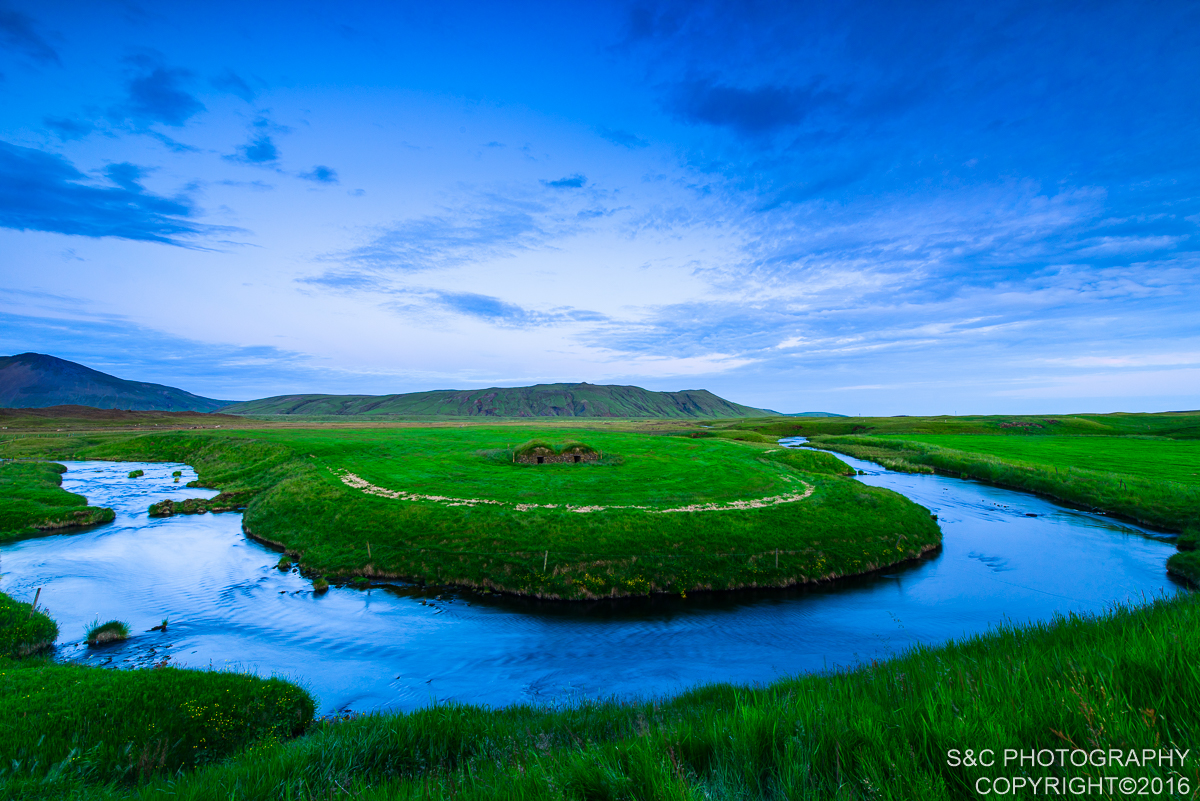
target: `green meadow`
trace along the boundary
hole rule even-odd
[[[1200,439],[1182,440],[1136,436],[1071,436],[1049,435],[1031,436],[913,435],[897,434],[888,437],[932,444],[943,448],[987,454],[1006,459],[1066,468],[1081,469],[1125,475],[1158,481],[1168,481],[1200,488]]]
[[[0,596],[0,748],[0,797],[19,799],[606,799],[972,799],[980,785],[1003,777],[1067,785],[1100,775],[1162,784],[1164,798],[1195,798],[1200,787],[1200,637],[1200,597],[1187,592],[1137,607],[995,630],[938,647],[918,647],[889,660],[756,686],[708,685],[665,699],[497,709],[444,703],[413,712],[314,721],[308,695],[283,681],[167,668],[119,671],[54,664],[36,655],[55,625],[25,604]],[[201,484],[221,489],[228,505],[246,505],[244,523],[252,535],[275,543],[315,578],[397,574],[432,584],[454,584],[560,598],[786,584],[850,573],[934,547],[941,538],[924,508],[845,478],[843,464],[816,450],[780,450],[772,441],[814,423],[772,419],[709,426],[419,426],[42,433],[0,445],[2,456],[181,461],[196,467]],[[928,418],[910,421],[910,430],[870,430],[862,418],[815,422],[852,430],[802,433],[822,446],[907,469],[975,477],[1183,531],[1171,571],[1198,581],[1197,486],[1176,476],[1195,463],[1190,420],[1129,418],[1101,432],[1078,433],[1015,426],[1023,419],[989,418],[949,426]],[[1191,751],[1183,766],[1003,767],[1003,749],[1149,750]],[[510,449],[530,439],[585,442],[605,454],[594,464],[518,465]],[[805,500],[768,507],[672,513],[645,510],[775,497],[800,486],[813,488]],[[448,501],[413,502],[371,494],[342,480],[350,473],[386,492],[444,496]],[[951,752],[987,748],[1001,757],[995,768],[957,764]],[[21,468],[57,477],[55,465],[23,463]],[[585,514],[545,505],[608,506]],[[21,492],[16,484],[0,485],[0,496]]]
[[[18,462],[2,462],[0,466],[0,542],[110,521],[115,517],[111,509],[90,507],[83,496],[61,489],[61,475],[67,469],[60,465],[43,462],[26,463]]]
[[[245,505],[243,527],[253,537],[278,548],[316,582],[361,577],[385,577],[550,598],[581,599],[791,585],[868,572],[919,556],[940,544],[940,530],[925,509],[888,490],[866,487],[845,477],[846,467],[829,454],[781,449],[759,434],[732,431],[732,436],[678,436],[556,426],[455,426],[432,427],[316,428],[284,427],[252,430],[42,434],[5,443],[0,454],[11,457],[179,461],[197,468],[200,486],[220,488],[222,496],[194,509]],[[533,438],[556,444],[579,440],[603,454],[597,463],[535,465],[515,463],[512,449]]]

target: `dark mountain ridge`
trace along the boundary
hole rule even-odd
[[[633,386],[581,384],[541,384],[528,387],[503,388],[497,387],[474,390],[442,390],[379,396],[355,395],[287,395],[231,405],[222,411],[237,414],[494,417],[505,418],[556,417],[617,417],[684,418],[721,418],[771,416],[774,412],[728,401],[706,390],[686,390],[675,392],[656,392]]]
[[[207,398],[165,385],[121,379],[76,363],[44,354],[25,353],[0,358],[0,407],[15,408],[43,408],[62,405],[76,405],[107,409],[212,412],[233,402]]]
[[[706,390],[655,392],[638,387],[581,383],[542,384],[526,387],[431,391],[377,396],[304,394],[286,395],[243,402],[207,398],[165,385],[126,380],[65,360],[44,354],[28,353],[0,358],[0,408],[43,408],[66,405],[141,411],[189,411],[249,415],[278,415],[531,418],[546,417],[622,417],[688,419],[709,419],[770,416],[778,413],[728,401]]]

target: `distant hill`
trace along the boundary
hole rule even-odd
[[[584,383],[562,383],[513,388],[494,388],[475,390],[444,390],[377,396],[355,395],[287,395],[234,404],[221,409],[224,413],[241,414],[497,417],[522,418],[551,417],[605,417],[702,418],[706,419],[773,416],[778,413],[727,401],[706,390],[687,390],[676,392],[656,392],[633,386],[599,385]]]
[[[0,358],[0,408],[41,408],[63,405],[76,405],[107,409],[210,412],[229,405],[231,401],[206,398],[172,387],[152,383],[124,380],[73,362],[42,354],[26,353]]]
[[[802,413],[793,413],[781,415],[781,416],[794,417],[809,417],[832,418],[838,418],[847,417],[847,415],[825,412],[804,412]]]
[[[470,390],[445,390],[377,396],[357,395],[288,395],[243,402],[207,398],[165,385],[125,380],[60,358],[42,354],[27,353],[0,358],[0,408],[43,408],[67,405],[140,411],[170,411],[221,412],[226,414],[350,416],[427,416],[528,418],[541,417],[599,417],[696,418],[707,419],[773,416],[776,412],[733,403],[702,389],[658,393],[633,386],[578,384],[543,384],[529,387]]]

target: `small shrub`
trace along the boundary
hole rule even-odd
[[[97,621],[87,630],[86,641],[89,646],[97,646],[125,640],[129,637],[130,628],[125,622],[117,620],[111,620],[102,624]]]
[[[314,594],[322,594],[328,591],[329,587],[329,583],[324,576],[315,576],[312,581]]]
[[[183,474],[181,470],[175,470],[177,471],[173,471],[171,475],[176,478],[180,478]]]
[[[133,470],[128,473],[128,478],[136,478],[144,476],[144,470],[139,469],[137,470]]]

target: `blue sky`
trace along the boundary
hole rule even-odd
[[[789,411],[826,410],[852,414],[1020,413],[1200,408],[1200,7],[1193,3],[685,3],[471,4],[200,2],[0,2],[0,353],[47,352],[130,378],[173,384],[206,396],[241,399],[298,391],[379,393],[562,381],[630,383],[661,390],[707,388],[742,403]]]

